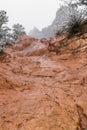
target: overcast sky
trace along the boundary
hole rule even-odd
[[[55,17],[57,9],[59,8],[58,0],[0,0],[0,10],[4,10],[6,11],[8,16],[9,16],[9,25],[11,26],[15,23],[19,23],[23,25],[26,29],[27,31],[31,29],[35,26],[40,29],[42,29],[42,28],[47,26],[50,25]]]

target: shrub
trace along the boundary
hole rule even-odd
[[[18,24],[14,24],[13,27],[13,39],[16,40],[17,40],[17,38],[21,35],[22,35],[26,34],[25,29],[22,25]]]
[[[86,20],[85,19],[85,12],[83,12],[83,11],[78,9],[78,7],[71,5],[72,10],[71,11],[68,19],[70,20],[68,21],[67,25],[68,37],[71,37],[78,34],[82,34],[82,23],[81,25],[82,21]]]
[[[56,36],[63,34],[62,33],[62,31],[58,30],[56,32]]]
[[[82,19],[79,14],[79,16],[77,16],[73,14],[73,15],[70,16],[70,20],[68,24],[68,36],[70,37],[75,35],[79,33],[80,35],[81,33],[81,25]]]
[[[63,32],[65,29],[65,32],[68,32],[68,37],[71,37],[78,34],[82,34],[83,33],[82,29],[83,31],[82,26],[83,28],[82,22],[87,19],[87,0],[80,0],[74,1],[76,0],[71,0],[67,2],[67,0],[65,0],[65,4],[70,8],[69,12],[69,16],[67,17],[67,21],[65,21],[66,23],[65,24],[65,28],[63,28]]]

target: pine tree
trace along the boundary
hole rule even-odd
[[[12,36],[10,32],[11,31],[6,25],[8,21],[7,13],[6,12],[2,10],[1,12],[0,10],[0,52],[2,52],[4,47],[7,43],[11,43],[12,41]]]
[[[17,38],[21,35],[22,35],[26,34],[25,29],[21,24],[14,24],[13,27],[13,39],[16,40],[17,40]]]

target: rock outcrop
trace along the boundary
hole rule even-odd
[[[7,46],[4,51],[5,52],[0,54],[0,130],[87,130],[87,34],[69,39],[67,39],[65,35],[52,38],[49,40],[44,39],[38,40],[33,38],[29,38],[25,36],[17,41],[17,43],[12,46]]]
[[[29,36],[35,37],[38,38],[49,38],[55,36],[55,35],[57,32],[61,32],[63,29],[64,31],[64,29],[67,24],[68,23],[70,14],[73,14],[73,11],[71,7],[65,6],[61,6],[63,7],[60,7],[56,13],[56,17],[55,18],[51,24],[50,26],[49,24],[49,26],[42,29],[42,31],[40,31],[36,28],[34,28],[34,29],[30,31]],[[76,10],[75,13],[77,12]]]

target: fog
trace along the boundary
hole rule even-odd
[[[42,28],[47,26],[50,25],[55,17],[57,9],[59,8],[59,4],[58,0],[1,0],[0,3],[0,10],[4,10],[6,11],[8,16],[9,16],[9,26],[11,27],[13,24],[18,23],[22,24],[28,32],[29,31],[34,27],[36,27],[40,29],[41,30]]]

